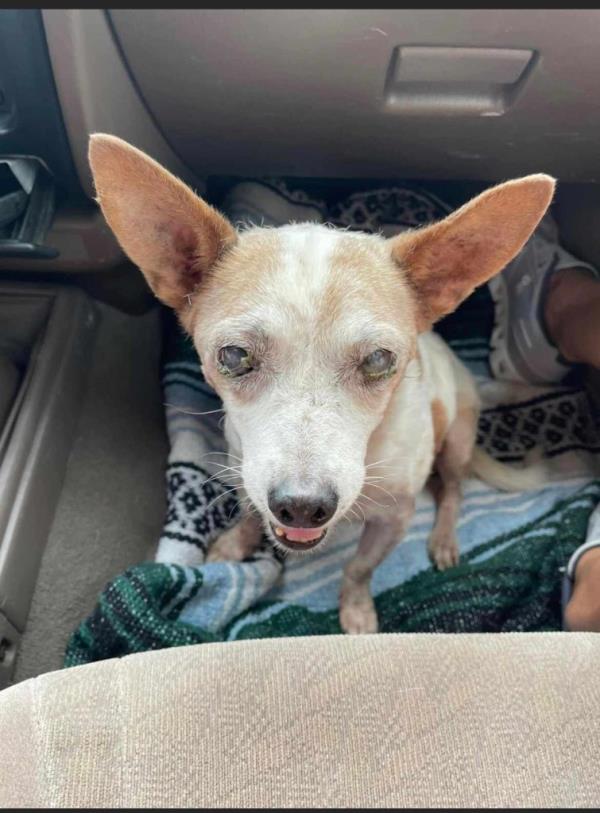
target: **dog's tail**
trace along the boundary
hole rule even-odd
[[[549,472],[547,464],[541,459],[538,450],[527,456],[525,467],[519,467],[506,464],[496,460],[481,448],[476,446],[473,451],[470,466],[471,473],[490,485],[500,490],[511,492],[516,491],[525,491],[534,490],[541,487],[547,483],[549,478]]]

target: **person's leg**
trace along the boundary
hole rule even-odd
[[[600,368],[600,281],[588,272],[575,268],[568,268],[555,273],[549,284],[544,304],[543,315],[548,336],[566,361]],[[571,594],[564,610],[564,626],[571,631],[587,631],[600,632],[600,541],[577,556],[570,569]],[[594,523],[594,516],[590,524]]]
[[[593,631],[600,632],[600,505],[598,505],[592,514],[588,523],[586,542],[577,549],[571,557],[566,569],[563,599],[563,618],[565,630],[574,631]]]
[[[580,557],[574,570],[572,594],[564,610],[564,618],[565,628],[571,631],[587,631],[600,632],[600,545],[589,549]]]
[[[490,365],[495,378],[548,386],[559,383],[568,375],[574,363],[592,364],[599,361],[597,349],[590,350],[600,339],[600,273],[592,266],[569,253],[560,243],[558,228],[548,213],[517,257],[488,284],[494,301],[494,327],[491,338]]]
[[[544,303],[543,315],[548,335],[566,361],[600,368],[600,281],[588,272],[575,268],[568,268],[555,273],[549,284]],[[588,545],[592,545],[582,552],[572,563],[568,577],[571,583],[570,597],[564,609],[564,627],[571,631],[587,631],[600,632],[600,539],[596,542],[593,533],[588,532]],[[598,508],[590,523],[590,532],[597,523]]]
[[[543,308],[543,313],[546,330],[550,339],[566,361],[579,364],[586,364],[600,369],[600,280],[590,273],[577,268],[568,268],[556,272],[549,281]]]
[[[600,370],[600,274],[593,267],[569,254],[559,243],[558,229],[552,218],[547,215],[519,255],[489,285],[495,304],[495,321],[490,359],[491,368],[496,378],[549,386],[562,381],[575,363]],[[565,628],[574,631],[600,631],[600,507],[592,515],[584,544],[575,552],[568,565],[563,594],[563,618]]]

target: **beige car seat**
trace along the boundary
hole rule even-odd
[[[392,634],[277,639],[204,645],[157,651],[42,675],[0,692],[0,805],[6,807],[438,807],[596,807],[600,802],[600,635],[568,633],[520,633],[491,635]]]

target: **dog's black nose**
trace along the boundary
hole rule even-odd
[[[329,486],[321,490],[319,494],[308,495],[304,494],[294,494],[284,488],[275,488],[270,491],[268,497],[268,504],[271,511],[281,524],[289,527],[312,528],[321,526],[328,522],[335,513],[338,503],[338,496],[333,488]]]

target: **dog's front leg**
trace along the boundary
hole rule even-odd
[[[263,531],[262,523],[259,517],[251,511],[246,511],[237,523],[222,534],[210,548],[206,558],[206,562],[229,561],[241,561],[249,557],[259,547]]]
[[[414,511],[414,497],[398,498],[398,507],[388,515],[377,516],[367,519],[356,554],[344,570],[340,599],[340,624],[344,632],[353,634],[362,633],[375,633],[379,629],[376,611],[370,588],[370,584],[373,571],[383,560],[402,537]]]

